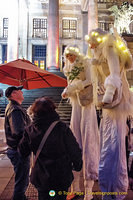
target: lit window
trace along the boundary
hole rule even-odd
[[[42,69],[46,69],[46,45],[33,45],[32,50],[32,63],[34,63],[34,64]]]
[[[36,18],[34,19],[33,20],[33,37],[46,38],[47,38],[47,19],[42,19]]]
[[[38,60],[34,60],[34,63],[37,67],[38,65]]]
[[[3,18],[3,37],[6,38],[8,37],[8,18]]]
[[[40,60],[40,67],[41,69],[45,69],[45,64],[44,60]]]
[[[7,63],[7,45],[2,45],[2,63]]]
[[[63,33],[62,34],[63,38],[76,38],[77,36],[77,20],[69,19],[63,19],[62,24],[63,29]]]

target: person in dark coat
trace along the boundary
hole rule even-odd
[[[21,105],[24,99],[22,90],[24,86],[14,87],[16,86],[11,86],[6,89],[5,94],[9,101],[9,103],[6,108],[5,113],[5,128],[6,142],[8,146],[7,155],[11,162],[14,168],[15,176],[15,183],[13,195],[13,200],[26,200],[25,192],[28,186],[29,182],[29,177],[30,161],[30,157],[24,158],[21,157],[17,150],[19,142],[23,136],[24,131],[25,127],[29,125],[30,123],[30,119],[27,113],[23,108]]]
[[[132,159],[131,167],[129,173],[129,185],[131,190],[133,191],[133,161]]]
[[[62,200],[66,199],[66,196],[68,189],[72,182],[73,178],[72,170],[80,171],[82,167],[82,153],[76,140],[72,132],[68,126],[64,122],[60,121],[59,116],[55,110],[55,103],[48,98],[41,97],[34,102],[30,108],[30,113],[33,117],[32,124],[26,128],[24,135],[19,145],[19,150],[22,156],[25,157],[29,156],[32,151],[35,156],[41,141],[46,131],[53,122],[59,120],[59,121],[55,126],[48,137],[42,150],[36,162],[35,167],[37,163],[40,167],[38,175],[42,176],[43,185],[38,183],[36,187],[38,191],[39,200],[47,200],[51,199]],[[44,166],[47,171],[49,175],[49,179],[47,181],[45,175],[41,170]],[[55,194],[52,198],[50,195],[51,190],[53,195],[53,189]]]

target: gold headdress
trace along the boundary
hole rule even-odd
[[[67,54],[72,54],[78,56],[80,55],[80,52],[78,47],[71,46],[67,46],[64,51],[64,56],[69,55]]]
[[[106,36],[108,33],[99,28],[93,30],[91,30],[88,36],[87,34],[85,37],[85,41],[90,44],[93,43],[97,45],[98,45],[106,40]]]

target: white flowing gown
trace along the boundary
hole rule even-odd
[[[80,74],[79,79],[74,79],[71,83],[68,79],[68,88],[64,89],[68,92],[68,97],[70,100],[72,106],[72,110],[70,126],[82,150],[83,156],[83,172],[84,180],[96,180],[98,177],[99,154],[99,135],[97,121],[95,106],[94,106],[93,102],[86,106],[81,106],[78,100],[77,96],[79,91],[91,83],[90,64],[88,58],[80,59],[79,58],[72,64],[71,65],[68,61],[64,69],[64,73],[67,77],[67,73],[71,71],[74,65],[75,66],[80,66],[80,62],[84,68],[84,69]]]
[[[126,71],[125,66],[126,62],[124,63],[121,51],[116,48],[115,44],[113,39],[111,44],[112,35],[107,45],[103,44],[99,45],[94,51],[94,59],[98,60],[98,64],[93,67],[93,75],[96,79],[97,86],[102,87],[103,84],[105,88],[105,92],[102,102],[107,103],[113,102],[113,97],[116,90],[118,91],[118,97],[122,88],[122,94],[120,102],[116,105],[111,107],[103,107],[103,118],[101,122],[100,129],[100,144],[101,148],[100,153],[99,176],[99,182],[101,191],[106,193],[103,195],[103,199],[111,200],[115,199],[119,200],[124,199],[127,192],[128,186],[128,180],[126,159],[125,142],[126,130],[126,126],[127,117],[133,112],[132,103],[132,95],[129,89],[128,83],[126,77]],[[97,93],[97,91],[94,92]]]

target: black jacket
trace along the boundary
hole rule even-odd
[[[131,166],[129,174],[129,177],[133,179],[133,159],[131,165]]]
[[[22,107],[20,104],[13,100],[11,100],[7,106],[5,112],[5,132],[7,143],[8,146],[14,149],[17,149],[19,143],[23,135],[25,127],[29,125],[30,123],[30,119],[26,112]]]
[[[44,146],[38,158],[37,162],[41,162],[41,166],[46,164],[48,160],[58,160],[64,156],[64,155],[68,154],[71,161],[73,170],[78,171],[80,171],[82,167],[82,154],[78,144],[72,132],[68,126],[63,122],[59,121],[54,128],[48,137]],[[32,125],[31,125],[26,129],[23,137],[19,145],[19,150],[22,156],[28,156],[31,152],[32,151],[35,155],[45,132],[53,121],[59,120],[59,115],[55,112],[51,113],[53,114],[49,114],[40,118],[35,118],[33,121]],[[51,176],[54,176],[53,180],[56,179],[56,184],[60,178],[61,174],[61,170],[57,172],[55,169],[56,168],[54,164],[48,169]],[[66,186],[69,186],[69,180],[67,180],[67,178],[72,179],[73,174],[70,174],[70,177],[67,177],[67,173],[64,178],[65,180],[66,178]],[[64,163],[60,163],[62,164],[62,169]]]

